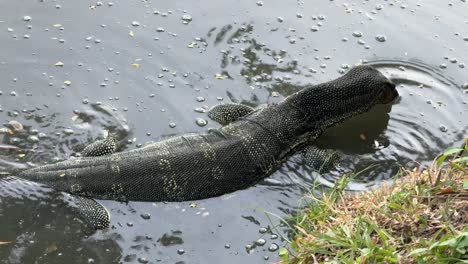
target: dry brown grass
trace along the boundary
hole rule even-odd
[[[463,185],[468,179],[468,173],[451,166],[444,170],[437,170],[433,167],[423,171],[416,169],[410,170],[402,169],[401,177],[392,184],[384,184],[378,188],[358,195],[330,194],[325,194],[312,205],[304,210],[301,218],[296,225],[298,235],[292,246],[298,254],[292,259],[292,263],[319,263],[333,260],[337,263],[416,263],[422,260],[434,260],[438,257],[412,255],[408,254],[413,250],[426,247],[437,241],[447,239],[468,230],[468,189],[464,189]]]

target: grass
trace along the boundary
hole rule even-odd
[[[402,169],[393,185],[384,184],[376,189],[355,195],[345,193],[345,188],[353,176],[345,176],[330,189],[319,196],[310,195],[312,201],[297,217],[295,221],[296,236],[291,243],[291,250],[283,249],[279,252],[283,262],[295,264],[310,263],[468,263],[468,156],[468,138],[464,148],[451,148],[437,158],[431,167],[424,170],[412,169]]]

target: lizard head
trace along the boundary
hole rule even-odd
[[[300,91],[286,99],[287,104],[293,105],[295,109],[299,109],[307,116],[305,119],[306,126],[311,126],[310,129],[318,131],[319,134],[324,129],[354,116],[368,111],[377,104],[388,104],[398,97],[398,93],[393,83],[380,72],[371,66],[361,65],[352,68],[346,74],[335,80],[325,83],[308,87]]]
[[[343,95],[340,99],[343,100],[343,103],[347,103],[348,99],[354,99],[357,105],[366,106],[364,105],[372,106],[376,104],[386,104],[392,102],[399,95],[394,84],[380,72],[371,66],[361,65],[353,68],[346,74],[340,78],[343,82],[343,85],[336,86],[337,92]]]

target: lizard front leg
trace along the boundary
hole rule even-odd
[[[226,125],[237,120],[242,117],[245,116],[254,111],[252,107],[245,105],[233,103],[229,103],[227,104],[223,104],[212,107],[208,112],[208,117],[222,125]]]

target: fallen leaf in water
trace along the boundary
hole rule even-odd
[[[58,248],[56,244],[56,243],[53,242],[49,244],[46,249],[46,254],[48,254],[56,251]]]
[[[65,85],[70,86],[71,85],[71,81],[69,80],[65,80],[64,83]]]
[[[129,34],[131,37],[134,37],[134,32],[132,31],[130,31]]]
[[[0,241],[0,245],[4,245],[11,244],[14,242],[12,241]]]
[[[21,158],[22,158],[26,156],[26,154],[22,153],[17,155]]]
[[[359,136],[362,140],[366,140],[366,136],[364,134],[360,134]]]
[[[73,120],[71,121],[75,121],[80,117],[78,115],[73,115],[71,119]]]
[[[58,24],[54,24],[53,27],[57,28],[62,26],[63,25],[56,23]]]
[[[137,63],[133,63],[130,65],[136,68],[139,68],[140,66],[141,65]]]
[[[54,64],[56,67],[63,67],[64,65],[65,64],[61,61],[59,61]]]

